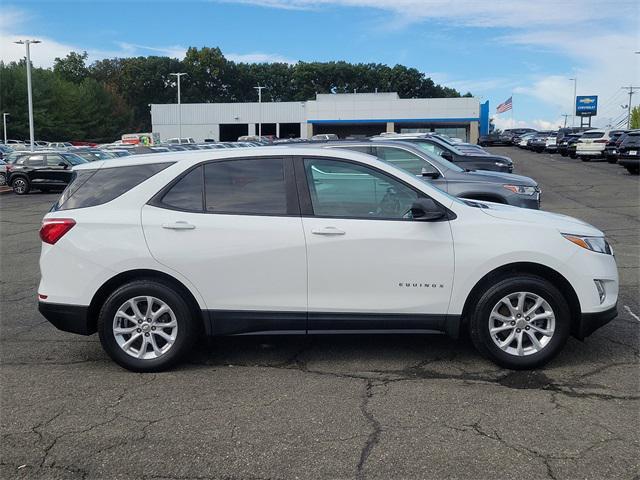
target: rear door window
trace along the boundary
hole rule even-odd
[[[281,158],[262,158],[260,159],[238,160],[214,162],[205,165],[205,208],[208,213],[244,214],[249,215],[284,215],[288,213],[284,162]]]
[[[25,159],[24,164],[30,166],[44,166],[44,155],[32,155]]]
[[[194,212],[201,212],[205,209],[203,201],[204,197],[203,166],[199,166],[189,172],[173,185],[169,191],[161,198],[161,204],[172,209]]]

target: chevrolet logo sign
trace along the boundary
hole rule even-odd
[[[580,103],[588,104],[595,103],[595,100],[592,98],[582,98],[584,99],[580,99],[579,102]]]

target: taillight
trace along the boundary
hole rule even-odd
[[[45,219],[40,230],[40,237],[43,242],[53,245],[69,231],[77,223],[72,219],[54,218],[52,219]]]

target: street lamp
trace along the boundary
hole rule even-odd
[[[179,125],[179,143],[182,144],[182,129],[181,106],[181,77],[188,74],[180,72],[181,73],[169,73],[173,76],[176,76],[177,80],[177,94]]]
[[[570,78],[569,80],[574,82],[574,87],[572,111],[573,118],[572,119],[572,126],[576,127],[575,126],[576,115],[577,85],[577,77],[575,78]]]
[[[3,113],[3,123],[4,141],[5,146],[7,143],[7,124],[6,117],[10,115],[9,113]]]
[[[30,45],[31,44],[36,44],[42,42],[38,40],[21,40],[13,42],[20,45],[24,44],[26,48],[26,59],[27,79],[28,101],[29,128],[30,132],[30,151],[34,151],[34,134],[33,111],[32,89],[31,74]]]
[[[266,88],[265,86],[258,86],[254,87],[258,92],[259,112],[259,121],[258,125],[259,127],[259,131],[258,133],[259,137],[262,137],[262,112],[261,108],[262,90]]]

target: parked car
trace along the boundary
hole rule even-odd
[[[530,128],[514,128],[510,129],[505,129],[501,134],[503,140],[507,142],[511,142],[514,137],[520,135],[531,132],[535,132],[535,130]]]
[[[511,144],[510,140],[502,136],[500,133],[493,132],[486,135],[481,135],[478,140],[478,145],[483,146],[508,145]]]
[[[384,140],[409,142],[422,144],[428,150],[456,164],[466,170],[487,170],[511,173],[513,170],[513,162],[509,157],[494,155],[487,153],[482,154],[463,152],[456,146],[451,145],[439,139],[432,136],[422,136],[420,137],[384,137]]]
[[[557,132],[552,133],[546,137],[545,147],[545,151],[551,153],[556,153],[557,151]]]
[[[558,129],[557,136],[557,140],[558,146],[562,140],[563,140],[565,136],[573,134],[578,134],[591,129],[591,127],[564,127]]]
[[[13,162],[7,164],[7,182],[16,194],[21,195],[27,194],[30,190],[35,189],[45,192],[56,189],[64,189],[71,180],[72,174],[72,167],[86,163],[84,159],[75,154],[67,152],[60,152],[48,151],[46,152],[30,152],[24,155],[15,157]]]
[[[191,137],[188,137],[184,138],[171,138],[166,141],[166,143],[173,144],[196,144],[195,140]]]
[[[609,141],[609,130],[605,129],[593,129],[583,133],[576,145],[576,155],[583,161],[587,161],[604,158],[604,152],[606,145]]]
[[[514,144],[518,146],[519,148],[526,149],[528,144],[528,140],[533,138],[537,132],[529,132],[531,133],[527,133],[514,137]]]
[[[463,198],[492,202],[536,209],[540,208],[540,189],[537,183],[531,178],[509,173],[486,171],[467,171],[455,164],[433,153],[426,144],[398,141],[375,140],[367,142],[337,142],[324,144],[322,148],[344,149],[366,153],[386,161],[401,169],[419,177],[452,195]]]
[[[107,160],[118,158],[118,155],[108,150],[104,150],[88,148],[80,147],[75,147],[69,151],[81,157],[90,162],[94,161]]]
[[[98,332],[103,349],[121,366],[134,371],[160,371],[178,363],[204,334],[221,336],[252,333],[397,332],[443,331],[455,338],[466,331],[480,352],[504,367],[519,369],[539,367],[557,355],[571,334],[582,339],[617,316],[618,276],[615,259],[602,232],[584,222],[562,215],[476,201],[462,201],[384,161],[355,152],[324,149],[265,147],[123,158],[107,169],[104,163],[79,165],[73,182],[42,221],[39,296],[39,311],[58,329],[86,335]]]
[[[73,144],[69,142],[49,142],[46,146],[47,148],[52,149],[65,149],[72,148]]]
[[[609,141],[605,144],[604,156],[608,163],[613,164],[617,162],[618,158],[618,146],[617,141],[629,130],[611,130],[609,133]]]
[[[334,134],[316,134],[311,137],[311,140],[335,140],[339,139],[338,135]]]
[[[561,140],[557,141],[558,145],[558,153],[565,157],[570,154],[570,146],[575,144],[583,133],[579,132],[577,133],[565,133]]]
[[[6,163],[4,160],[0,159],[0,186],[5,186],[7,182],[7,178]]]
[[[540,153],[544,152],[546,145],[546,141],[549,136],[556,132],[550,131],[538,131],[527,143],[527,148],[533,151]]]
[[[636,129],[628,132],[623,136],[623,139],[619,147],[618,159],[618,163],[622,166],[627,169],[628,172],[634,175],[638,175],[640,171],[640,129]]]
[[[11,153],[15,151],[10,147],[6,145],[0,144],[0,160],[5,159],[5,157],[9,155]]]

